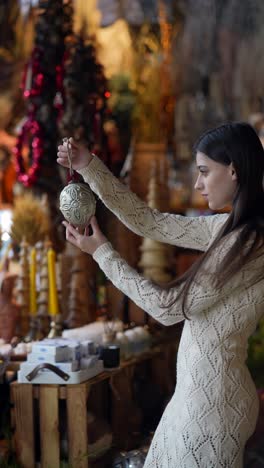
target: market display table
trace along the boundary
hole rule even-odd
[[[12,424],[14,428],[14,445],[18,460],[24,468],[34,468],[37,464],[42,468],[59,468],[61,459],[60,434],[59,430],[60,424],[60,405],[62,400],[66,406],[66,415],[68,450],[68,460],[71,468],[87,468],[89,463],[88,456],[87,410],[91,409],[88,398],[91,388],[103,381],[107,381],[113,398],[115,402],[111,409],[111,423],[114,434],[116,428],[120,430],[126,426],[121,424],[126,418],[126,402],[122,401],[122,395],[119,391],[119,380],[122,376],[126,378],[132,394],[133,375],[135,367],[141,363],[149,360],[153,370],[154,379],[162,386],[166,386],[168,391],[172,391],[172,383],[170,366],[172,358],[176,353],[178,342],[164,343],[127,361],[121,363],[120,367],[109,371],[104,371],[95,377],[79,384],[67,385],[27,384],[15,382],[11,383],[11,397],[13,405],[12,414]],[[119,438],[118,430],[113,437]],[[157,365],[158,360],[161,364]]]

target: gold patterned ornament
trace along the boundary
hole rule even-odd
[[[83,182],[74,182],[72,179],[67,186],[62,191],[60,195],[60,210],[67,221],[74,226],[83,227],[87,226],[91,218],[95,213],[96,205],[96,200],[89,186]],[[72,150],[68,139],[64,138],[62,143],[67,145],[67,150],[69,165],[70,176],[73,177],[72,158]]]

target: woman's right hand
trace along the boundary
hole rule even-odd
[[[75,246],[82,250],[84,252],[93,255],[96,250],[102,245],[109,241],[108,240],[101,231],[99,227],[95,216],[92,216],[89,223],[90,224],[92,233],[89,235],[86,227],[84,234],[80,233],[78,228],[76,228],[70,224],[66,221],[62,222],[66,229],[66,239]]]
[[[87,148],[81,144],[74,141],[73,138],[69,138],[69,143],[71,146],[71,151],[72,165],[73,169],[77,171],[84,168],[88,166],[91,161],[93,157]],[[61,165],[65,167],[69,167],[67,143],[62,143],[64,144],[58,146],[57,158],[57,162]]]

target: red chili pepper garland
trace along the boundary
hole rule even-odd
[[[43,137],[40,125],[34,117],[35,109],[33,102],[31,105],[31,111],[18,136],[14,150],[15,158],[15,166],[16,168],[18,181],[27,187],[31,187],[36,182],[38,173],[41,166],[41,160],[43,153]],[[22,81],[23,93],[25,99],[29,99],[41,95],[44,85],[44,75],[40,70],[39,61],[37,60],[38,52],[37,48],[33,50],[32,61],[27,64]],[[29,138],[32,138],[31,142],[32,152],[32,162],[30,168],[26,170],[23,154],[23,149]],[[29,67],[34,78],[31,88],[27,88],[27,75],[30,71]]]
[[[34,117],[35,111],[35,105],[31,102],[31,112],[28,118],[22,127],[17,139],[17,142],[14,149],[15,159],[15,165],[17,173],[17,180],[27,187],[32,187],[37,180],[37,175],[41,167],[41,160],[43,153],[43,144],[44,140],[40,125]],[[33,52],[33,63],[30,62],[26,67],[22,82],[23,94],[25,99],[28,100],[41,95],[44,87],[44,75],[40,70],[39,61],[35,58],[38,54],[37,47]],[[23,156],[23,148],[29,136],[32,137],[31,145],[32,149],[32,162],[30,168],[26,171],[25,162]],[[56,72],[57,92],[58,94],[63,92],[63,65],[56,66]],[[26,78],[30,66],[32,66],[32,74],[34,77],[33,84],[30,89],[26,89]],[[62,102],[55,100],[54,105],[58,112],[58,119],[62,117],[63,107]]]
[[[27,187],[31,187],[39,184],[40,190],[50,189],[51,185],[46,178],[51,166],[56,167],[56,151],[58,136],[57,125],[62,116],[64,95],[63,86],[65,51],[65,38],[71,33],[73,8],[71,0],[39,0],[39,15],[36,24],[35,45],[29,62],[25,69],[22,81],[23,96],[27,103],[28,116],[18,136],[14,150],[17,179]],[[23,152],[27,145],[29,149],[29,157],[27,162]],[[50,21],[55,17],[59,18],[57,22]],[[60,181],[59,174],[56,173],[58,182]]]
[[[27,187],[31,187],[35,183],[37,179],[37,175],[40,169],[41,165],[41,160],[43,153],[43,142],[42,133],[39,125],[37,121],[30,117],[24,124],[20,133],[18,137],[16,145],[14,149],[14,153],[16,157],[16,169],[18,177],[18,181],[22,183]],[[25,166],[25,162],[23,156],[23,148],[28,137],[28,136],[32,137],[31,145],[32,147],[32,163],[30,167],[27,172]]]

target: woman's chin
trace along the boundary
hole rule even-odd
[[[212,201],[208,201],[208,206],[210,210],[215,211],[230,211],[230,205],[227,203],[216,203]]]
[[[208,205],[209,209],[213,211],[217,211],[218,210],[222,208],[220,207],[219,206],[219,205],[213,202],[208,200]]]

